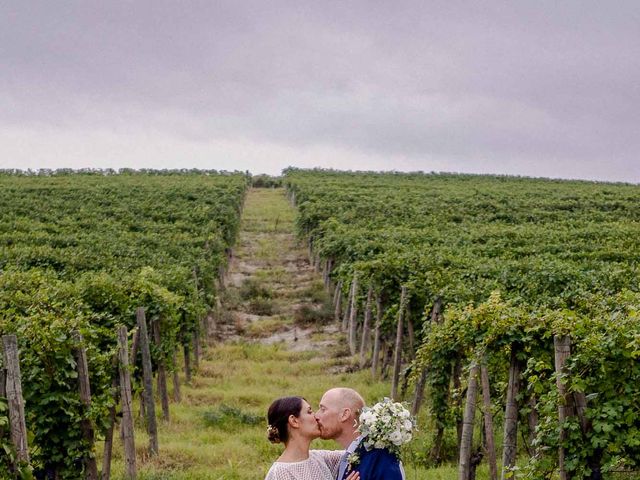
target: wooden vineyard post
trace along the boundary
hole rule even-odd
[[[350,351],[351,355],[355,355],[357,351],[356,333],[357,331],[357,319],[358,307],[357,302],[358,286],[358,279],[354,274],[353,286],[353,290],[351,299],[349,319],[348,328],[348,336]]]
[[[488,458],[490,476],[490,480],[497,480],[497,463],[495,447],[493,417],[491,410],[490,386],[486,356],[483,357],[480,369],[483,401],[484,426],[486,438],[486,446]]]
[[[190,384],[192,376],[190,352],[189,341],[183,344],[184,369],[185,373],[185,381]]]
[[[177,358],[177,346],[173,351],[172,357],[173,365],[173,372],[172,376],[173,384],[173,398],[175,402],[180,402],[181,400],[180,384],[178,371]]]
[[[135,479],[137,474],[136,469],[134,426],[133,420],[132,405],[131,382],[129,367],[129,354],[127,340],[127,331],[126,327],[122,326],[118,330],[118,342],[119,348],[118,352],[119,362],[120,394],[122,409],[122,418],[121,431],[124,447],[125,472],[127,480],[131,480]]]
[[[108,428],[105,434],[101,480],[110,480],[111,465],[111,461],[113,449],[113,437],[116,418],[116,402],[109,409],[109,419]],[[118,392],[118,380],[114,375],[112,386],[114,392]]]
[[[24,401],[22,393],[21,380],[21,374],[19,362],[19,355],[16,336],[12,334],[2,336],[3,346],[3,355],[4,365],[6,369],[6,396],[8,404],[9,414],[10,432],[11,440],[15,448],[18,461],[29,463],[30,459],[28,450],[27,435],[24,408]]]
[[[397,327],[395,347],[394,365],[392,379],[392,385],[391,396],[394,401],[398,401],[398,386],[401,366],[402,352],[402,345],[403,323],[404,311],[406,307],[407,294],[407,290],[406,286],[402,286],[401,291],[400,307],[398,313]]]
[[[372,377],[374,380],[377,378],[380,353],[381,331],[382,310],[382,306],[381,293],[377,291],[376,296],[376,318],[374,334],[374,340],[372,360]]]
[[[511,345],[511,353],[505,412],[503,443],[502,472],[501,479],[507,480],[507,473],[515,464],[517,449],[517,432],[518,412],[517,397],[519,389],[520,377],[520,365],[517,356],[519,349],[518,345],[515,343]]]
[[[462,388],[461,375],[462,377],[462,362],[459,353],[455,360],[453,367],[452,379],[453,391],[460,392]],[[463,422],[463,418],[456,414],[456,430],[457,436],[458,454],[461,441]],[[454,400],[456,407],[462,407],[462,399],[460,395],[458,395],[456,400]]]
[[[334,293],[334,320],[336,323],[340,322],[342,295],[342,290],[341,292],[342,284],[342,280],[340,280],[336,286]]]
[[[193,333],[193,343],[192,341],[194,348],[194,367],[197,371],[199,367],[200,355],[201,355],[200,346],[200,338],[199,329],[197,325],[196,328]]]
[[[0,397],[5,398],[6,398],[6,371],[4,367],[0,365]]]
[[[424,390],[427,378],[428,372],[426,367],[422,367],[419,379],[416,383],[414,398],[412,405],[412,415],[417,415],[424,399]],[[429,318],[429,322],[430,324],[442,322],[442,300],[439,296],[434,303]]]
[[[160,353],[160,357],[158,361],[157,372],[157,388],[160,396],[163,415],[163,420],[168,422],[170,419],[169,403],[166,374],[166,363],[164,358],[164,354],[162,351],[161,342],[160,319],[155,319],[152,323],[152,327],[154,342],[157,348]]]
[[[150,350],[144,308],[138,306],[137,313],[137,322],[140,334],[140,345],[143,361],[143,381],[144,385],[143,396],[145,404],[146,416],[146,425],[149,436],[149,450],[151,455],[156,455],[158,452],[158,441],[157,426],[155,412],[155,404],[153,394],[153,387],[152,368]]]
[[[350,318],[350,306],[352,301],[355,278],[351,281],[346,308],[343,313],[342,323],[341,330],[343,331],[347,330],[349,318]]]
[[[328,258],[326,261],[324,270],[323,275],[323,279],[325,287],[325,288],[329,289],[331,284],[331,279],[330,275],[333,268],[333,258]]]
[[[370,286],[368,290],[366,303],[365,308],[364,319],[360,351],[360,368],[364,368],[366,361],[366,357],[369,349],[370,335],[370,324],[372,309],[373,288]]]
[[[460,448],[458,475],[458,480],[469,480],[471,468],[471,461],[473,434],[475,421],[475,416],[477,393],[478,364],[474,361],[470,368],[465,409],[464,413],[462,434]]]
[[[567,394],[566,385],[562,376],[565,364],[570,355],[570,338],[568,335],[560,336],[554,335],[554,353],[556,376],[556,382],[560,399],[558,405],[558,411],[560,430],[560,444],[564,442],[566,438],[565,422],[569,417],[573,416],[573,402],[571,396]],[[570,478],[565,467],[565,455],[564,448],[560,445],[558,450],[559,460],[559,468],[560,480],[566,480]]]
[[[86,351],[83,345],[83,339],[81,334],[77,331],[73,333],[74,339],[78,345],[76,352],[78,378],[80,399],[85,408],[88,413],[91,403],[91,394],[87,359],[86,355]],[[90,419],[84,417],[81,421],[81,428],[83,436],[93,454],[94,447],[95,435]],[[98,476],[97,465],[95,455],[91,455],[83,460],[86,472],[85,477],[88,480],[98,480]]]

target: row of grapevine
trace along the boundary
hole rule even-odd
[[[503,479],[516,469],[516,452],[526,452],[518,464],[528,478],[546,478],[558,469],[563,478],[602,478],[603,472],[635,470],[640,463],[640,250],[640,187],[635,185],[490,176],[443,174],[386,174],[287,169],[284,181],[292,201],[298,206],[298,234],[308,239],[314,262],[324,267],[326,282],[335,286],[334,306],[348,335],[352,354],[360,348],[361,366],[370,358],[374,374],[381,364],[394,365],[393,393],[396,397],[414,387],[414,410],[418,409],[426,393],[432,437],[421,451],[426,463],[459,459],[461,480],[472,477],[472,458],[493,457],[488,439],[494,416],[502,422]],[[483,382],[483,418],[474,422],[477,386]],[[481,438],[473,442],[474,423],[483,423]],[[375,328],[370,327],[371,305],[377,306]],[[368,357],[363,352],[369,336],[374,336]]]
[[[96,454],[82,433],[80,420],[88,420],[102,439],[113,428],[112,413],[118,398],[118,330],[125,326],[134,345],[140,337],[139,308],[144,308],[144,327],[148,327],[153,371],[176,371],[176,350],[184,350],[186,367],[200,344],[199,336],[207,331],[209,313],[216,308],[217,288],[238,229],[248,176],[207,171],[92,171],[80,172],[56,171],[52,172],[5,172],[0,174],[0,335],[15,334],[18,342],[27,428],[29,436],[30,465],[20,466],[2,428],[1,478],[32,471],[37,478],[76,479],[86,475],[85,459]],[[85,348],[90,380],[91,408],[82,403],[77,384],[77,349]],[[142,392],[143,348],[132,351],[134,392]],[[6,404],[0,400],[0,416],[6,412]]]

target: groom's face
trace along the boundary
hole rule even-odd
[[[342,424],[340,421],[340,415],[343,409],[338,397],[335,392],[329,391],[322,398],[318,409],[315,414],[316,421],[317,421],[320,428],[322,439],[336,439],[342,432]]]

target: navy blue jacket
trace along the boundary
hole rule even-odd
[[[400,463],[397,457],[392,454],[386,449],[374,449],[367,451],[363,446],[359,446],[357,450],[361,461],[352,468],[360,473],[360,480],[402,480],[402,476]],[[350,472],[345,472],[342,480],[347,477]]]

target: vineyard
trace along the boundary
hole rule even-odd
[[[0,478],[75,479],[81,478],[216,479],[262,478],[280,450],[264,439],[263,416],[271,400],[283,394],[304,394],[315,404],[325,390],[338,384],[353,386],[370,400],[385,395],[409,402],[420,423],[416,439],[404,453],[408,478],[450,478],[456,465],[459,480],[510,478],[637,479],[640,461],[640,186],[495,176],[440,174],[356,173],[289,168],[280,179],[206,171],[57,171],[0,173],[0,333],[2,340],[0,379]],[[158,430],[174,441],[158,445]],[[191,382],[192,370],[202,375]]]
[[[131,392],[123,388],[123,381],[132,375],[133,395],[141,391],[150,392],[151,373],[156,372],[162,403],[162,416],[168,420],[167,375],[174,372],[173,395],[180,396],[176,373],[178,353],[183,354],[185,373],[188,379],[191,360],[197,362],[201,335],[213,320],[210,312],[215,312],[218,284],[226,268],[230,245],[235,241],[248,178],[243,174],[227,174],[211,171],[83,172],[54,171],[37,174],[18,172],[0,173],[0,332],[3,336],[5,378],[2,383],[0,410],[0,477],[78,479],[84,471],[88,478],[97,478],[94,438],[104,439],[103,477],[107,479],[117,410],[124,424],[130,414]],[[151,453],[158,448],[153,439],[155,419],[153,398],[145,395]],[[20,354],[18,371],[22,384],[15,385],[15,359],[16,347]],[[22,423],[12,416],[23,408]]]
[[[611,475],[636,473],[640,466],[640,187],[632,185],[472,175],[347,173],[289,168],[284,174],[288,194],[299,210],[298,235],[308,240],[311,257],[334,290],[335,315],[348,339],[351,354],[359,358],[361,368],[370,363],[375,378],[383,367],[393,365],[391,394],[412,402],[415,413],[428,410],[428,438],[417,447],[420,462],[433,465],[448,461],[458,462],[460,480],[470,478],[483,457],[489,464],[490,478],[521,475],[527,478],[606,478]]]

